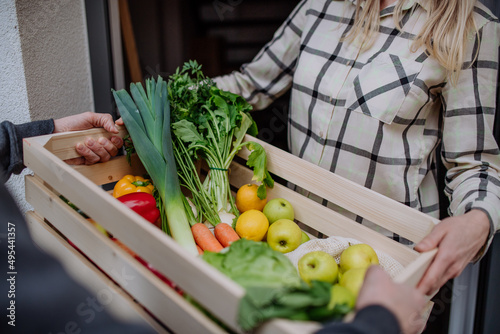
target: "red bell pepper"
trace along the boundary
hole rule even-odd
[[[123,203],[128,207],[140,215],[148,221],[156,225],[157,221],[160,216],[160,212],[156,206],[156,202],[155,198],[151,194],[140,192],[136,192],[134,193],[130,193],[116,198]]]

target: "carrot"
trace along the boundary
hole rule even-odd
[[[220,223],[215,226],[214,232],[216,239],[223,245],[221,246],[227,247],[233,242],[240,239],[240,238],[233,228],[228,224],[224,223]]]
[[[210,231],[207,226],[201,223],[195,223],[191,228],[194,239],[197,245],[202,249],[206,251],[218,252],[223,249],[222,245],[219,242],[215,237]]]
[[[198,252],[200,255],[203,255],[204,251],[202,250],[200,246],[196,245]]]

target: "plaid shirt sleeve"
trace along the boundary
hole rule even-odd
[[[465,63],[456,86],[449,84],[443,88],[442,95],[444,114],[442,156],[443,161],[448,170],[445,182],[446,186],[445,191],[451,202],[449,209],[451,215],[461,215],[473,209],[480,209],[488,215],[490,222],[490,234],[485,249],[487,248],[495,231],[499,228],[500,212],[500,158],[498,146],[494,138],[493,129],[496,105],[499,39],[500,28],[498,22],[490,21],[480,28],[479,34],[471,43],[467,53],[469,61]],[[473,59],[477,52],[477,59]]]
[[[275,33],[272,40],[264,46],[251,62],[242,66],[240,72],[234,72],[230,75],[214,78],[219,88],[237,93],[245,98],[255,109],[260,110],[265,108],[269,105],[277,98],[283,94],[291,87],[292,79],[299,55],[301,34],[306,20],[306,11],[308,7],[308,1],[304,0],[299,3],[279,29]]]

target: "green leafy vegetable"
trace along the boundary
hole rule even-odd
[[[332,285],[324,282],[312,281],[310,286],[301,280],[297,271],[288,258],[281,253],[273,250],[265,243],[252,241],[245,239],[241,239],[232,243],[227,252],[223,253],[204,252],[203,259],[246,289],[246,294],[240,303],[238,321],[243,330],[250,330],[268,319],[277,318],[284,318],[296,320],[303,320],[322,321],[334,318],[340,318],[351,310],[347,305],[336,305],[333,309],[328,307],[331,295],[330,290]]]
[[[227,252],[223,253],[204,252],[203,259],[215,267],[238,283],[246,288],[251,286],[277,288],[284,286],[298,286],[302,283],[297,271],[288,258],[281,253],[273,250],[266,243],[251,241],[244,238],[232,243]]]
[[[169,95],[172,106],[172,129],[174,136],[174,150],[177,163],[179,167],[179,176],[182,181],[182,185],[191,191],[194,203],[201,214],[199,219],[206,219],[214,225],[220,223],[219,213],[226,211],[238,215],[234,200],[231,194],[228,174],[228,170],[233,159],[240,149],[246,146],[252,152],[247,164],[255,170],[253,180],[262,183],[257,194],[262,198],[266,198],[266,186],[273,187],[274,183],[267,169],[267,160],[265,152],[261,145],[253,142],[242,142],[246,133],[257,135],[257,127],[249,113],[252,108],[241,96],[218,89],[212,80],[204,76],[199,65],[194,61],[189,61],[169,79]],[[208,164],[210,171],[205,180],[201,181],[195,167],[195,160],[204,159]]]

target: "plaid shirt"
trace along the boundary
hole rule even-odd
[[[466,53],[466,62],[456,85],[450,83],[442,66],[421,49],[411,52],[410,45],[426,21],[426,0],[414,0],[407,3],[401,23],[403,33],[396,29],[393,19],[394,4],[380,11],[381,27],[373,45],[369,50],[361,52],[358,43],[349,43],[341,39],[352,27],[355,9],[355,1],[302,0],[269,42],[250,63],[243,66],[241,71],[215,79],[219,87],[233,91],[243,96],[257,109],[262,109],[291,87],[289,123],[289,147],[292,153],[409,206],[436,217],[439,213],[436,167],[436,151],[438,144],[442,144],[441,156],[447,169],[445,190],[451,201],[450,214],[455,215],[463,214],[473,208],[480,208],[489,215],[491,226],[490,237],[497,228],[500,216],[500,159],[499,150],[492,133],[495,110],[500,29],[497,19],[480,2],[476,5],[474,18],[482,40],[480,47],[475,36],[471,36]],[[471,67],[471,62],[476,52],[478,56]]]

